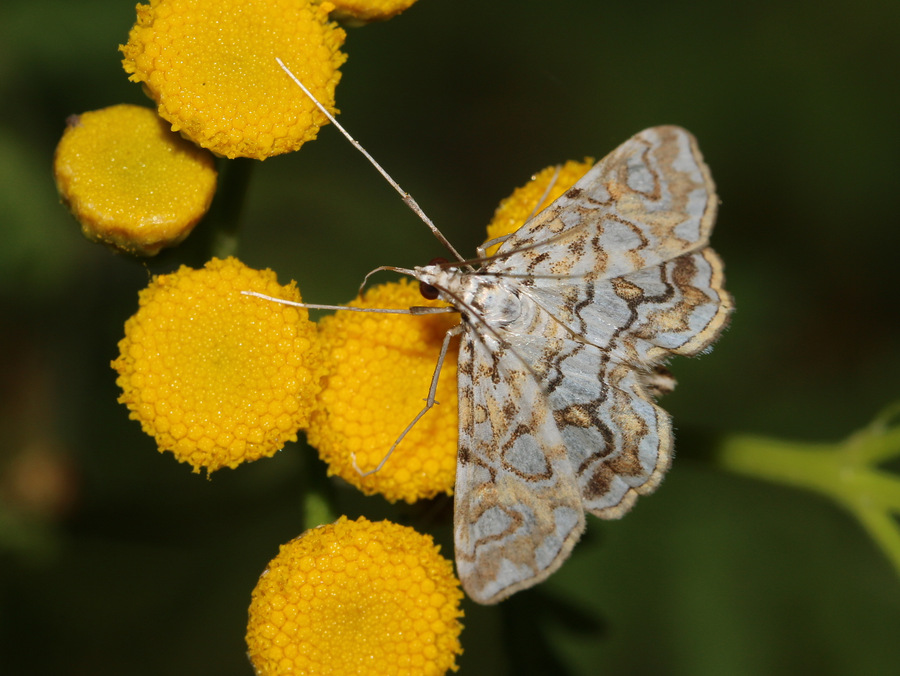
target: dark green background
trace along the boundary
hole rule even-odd
[[[591,520],[585,540],[552,580],[495,608],[466,607],[463,674],[544,673],[557,660],[573,674],[887,674],[900,664],[900,584],[887,560],[850,517],[820,497],[725,474],[708,459],[720,435],[745,432],[814,441],[841,440],[898,397],[900,330],[897,326],[900,2],[655,2],[423,0],[392,22],[351,31],[337,100],[343,122],[406,188],[462,252],[473,252],[498,201],[540,168],[566,159],[601,156],[645,126],[676,122],[696,133],[723,200],[713,243],[723,257],[738,310],[713,354],[671,364],[681,386],[662,402],[675,416],[678,458],[664,485],[620,523]],[[0,8],[0,289],[2,295],[0,456],[0,674],[250,674],[243,639],[250,590],[277,547],[303,530],[305,486],[324,482],[324,467],[304,444],[290,445],[274,458],[206,479],[157,451],[119,404],[110,361],[149,272],[141,264],[86,241],[57,198],[49,167],[67,115],[123,102],[146,103],[138,85],[127,82],[116,49],[134,21],[133,3],[123,0],[5,0]],[[246,206],[240,255],[249,266],[274,268],[284,282],[294,277],[310,302],[349,301],[367,271],[382,264],[412,266],[442,253],[430,235],[381,179],[332,128],[311,145],[256,167]],[[43,517],[24,508],[10,493],[12,462],[38,448],[67,466],[72,499]],[[410,509],[334,487],[338,508],[349,515],[387,516],[437,535],[449,556],[449,499]],[[152,273],[172,269],[178,254],[148,263]]]

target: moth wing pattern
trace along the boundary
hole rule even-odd
[[[708,244],[718,205],[713,182],[693,137],[680,127],[655,127],[639,133],[602,160],[561,197],[504,241],[495,256],[474,274],[506,286],[522,305],[521,317],[512,323],[491,323],[488,309],[468,318],[460,355],[460,448],[456,487],[455,529],[458,567],[465,589],[477,602],[493,603],[545,579],[565,560],[584,528],[584,510],[603,518],[621,518],[639,496],[657,488],[672,460],[671,418],[652,398],[675,383],[661,366],[671,354],[693,355],[712,344],[726,324],[733,303],[724,288],[723,263]]]
[[[489,350],[479,334],[469,331],[462,336],[458,364],[460,427],[454,510],[455,549],[458,573],[468,596],[481,603],[494,603],[549,576],[561,565],[584,530],[584,510],[564,442],[532,376],[522,369],[515,357]]]
[[[482,270],[488,274],[526,276],[612,278],[664,262],[704,247],[708,242],[717,215],[718,202],[712,177],[693,136],[678,126],[660,126],[641,131],[594,165],[572,188],[526,223],[501,245],[494,260],[488,262]]]

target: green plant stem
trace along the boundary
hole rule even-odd
[[[257,162],[246,158],[236,158],[232,160],[223,160],[219,162],[219,184],[214,205],[210,214],[211,234],[209,249],[212,256],[222,258],[236,254],[238,247],[238,234],[241,223],[244,203],[254,167]]]
[[[752,436],[736,436],[725,440],[717,459],[725,469],[757,478],[815,491],[829,496],[854,514],[884,550],[900,575],[900,531],[892,513],[900,513],[900,479],[872,464],[900,454],[900,428],[886,429],[884,420],[876,420],[872,426],[840,444],[817,444],[785,441]]]
[[[335,521],[338,517],[326,495],[322,491],[312,490],[308,490],[304,495],[303,505],[304,507],[304,530],[306,530]]]

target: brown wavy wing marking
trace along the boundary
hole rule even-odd
[[[600,161],[568,191],[504,242],[496,258],[482,269],[488,274],[520,276],[576,276],[596,279],[619,276],[667,261],[706,245],[714,224],[718,203],[712,178],[692,135],[678,126],[662,126],[648,129],[634,136]]]
[[[663,360],[670,354],[693,356],[712,345],[727,325],[734,307],[732,296],[724,289],[724,274],[722,261],[712,248],[707,247],[699,252],[679,257],[661,267],[660,274],[661,283],[669,283],[672,288],[672,299],[670,303],[656,307],[648,304],[636,322],[631,333],[637,342],[642,342],[649,347],[638,350],[647,361]]]
[[[478,603],[495,603],[548,577],[565,560],[584,528],[584,516],[578,487],[563,442],[537,381],[517,361],[496,360],[483,341],[471,328],[463,337],[459,358],[460,444],[456,478],[454,523],[457,570],[466,593]],[[497,381],[492,377],[498,368],[502,376]]]
[[[567,456],[575,474],[585,510],[603,518],[618,518],[630,509],[638,495],[649,493],[658,486],[671,461],[672,436],[669,416],[653,402],[643,385],[641,370],[612,358],[610,352],[590,344],[573,340],[565,340],[544,382],[544,387],[553,416],[567,450]]]
[[[698,252],[684,255],[660,265],[608,280],[588,281],[580,278],[554,280],[536,279],[534,285],[522,288],[521,292],[565,328],[566,333],[602,350],[612,362],[629,364],[640,371],[651,372],[663,361],[673,354],[693,355],[712,344],[725,326],[733,307],[731,297],[723,288],[724,280],[721,261],[709,247]]]
[[[730,297],[723,289],[721,263],[713,251],[708,248],[621,277],[592,283],[574,279],[575,295],[590,301],[571,304],[565,328],[590,342],[561,351],[546,385],[552,408],[575,470],[587,510],[603,518],[619,518],[632,507],[638,495],[651,493],[660,483],[671,462],[672,435],[669,416],[653,402],[647,386],[654,391],[672,388],[675,379],[659,376],[658,362],[673,354],[693,354],[709,345],[721,332],[732,306]],[[574,292],[563,284],[529,287],[525,293],[543,307],[557,307],[562,298]]]
[[[605,398],[597,400],[593,415],[613,432],[603,445],[579,449],[569,455],[574,465],[577,461],[576,475],[583,499],[584,509],[601,518],[610,519],[619,518],[630,510],[639,495],[645,495],[655,490],[671,464],[672,448],[671,422],[667,413],[652,401],[642,385],[638,372],[622,364],[611,364],[606,376],[608,387]],[[572,428],[560,427],[564,437],[575,435]],[[560,398],[568,394],[562,391]]]

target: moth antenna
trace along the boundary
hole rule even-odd
[[[366,274],[358,290],[358,295],[361,296],[366,285],[370,277],[378,272],[387,271],[392,271],[415,277],[415,274],[413,270],[406,269],[393,266],[379,266]]]
[[[452,306],[443,307],[415,306],[406,309],[398,308],[364,308],[342,305],[312,304],[287,300],[253,291],[243,290],[240,294],[254,297],[284,305],[308,309],[325,310],[336,310],[376,313],[417,315],[457,312]]]
[[[465,260],[439,230],[421,208],[411,195],[400,186],[363,147],[359,142],[355,140],[327,109],[294,74],[278,56],[276,62],[313,102],[316,106],[340,132],[374,167],[399,194],[404,202],[430,229],[443,246],[455,256],[458,261],[464,262]]]

